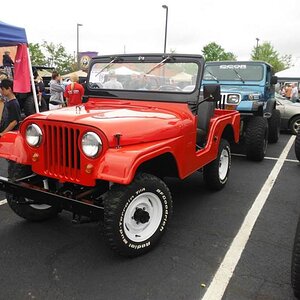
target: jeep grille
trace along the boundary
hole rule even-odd
[[[44,153],[44,163],[45,173],[63,179],[67,180],[69,179],[74,180],[78,179],[80,171],[80,160],[79,141],[80,129],[76,128],[70,128],[65,126],[57,125],[51,125],[47,124],[43,125],[45,134]]]

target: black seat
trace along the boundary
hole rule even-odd
[[[205,145],[206,140],[209,127],[210,120],[214,114],[214,112],[216,104],[215,102],[210,102],[206,101],[201,103],[198,107],[197,115],[198,115],[197,129],[197,133],[196,142],[197,146],[202,147]]]

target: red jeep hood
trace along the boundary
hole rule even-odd
[[[70,107],[52,111],[44,112],[31,117],[35,118],[61,122],[68,122],[97,127],[105,134],[111,147],[115,146],[116,143],[115,134],[121,134],[120,143],[121,146],[146,142],[151,142],[176,137],[178,137],[182,128],[182,119],[187,117],[186,111],[183,106],[187,106],[183,104],[169,104],[173,111],[167,109],[167,105],[163,108],[152,107],[148,106],[128,105],[124,104],[120,105],[109,105],[93,106],[89,105],[78,107]]]

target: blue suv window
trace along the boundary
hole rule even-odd
[[[214,81],[218,80],[221,81],[241,81],[241,79],[245,81],[260,81],[263,79],[264,69],[262,65],[244,64],[227,64],[223,64],[215,65],[206,65],[205,69],[204,74],[203,80]]]

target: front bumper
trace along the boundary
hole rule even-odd
[[[84,202],[48,191],[38,186],[33,185],[23,181],[19,178],[17,182],[12,182],[7,178],[0,176],[0,190],[7,192],[16,196],[20,196],[31,200],[21,202],[20,200],[19,204],[27,205],[34,204],[43,204],[54,205],[62,209],[81,215],[87,216],[93,218],[99,218],[103,217],[103,208],[89,203]]]

